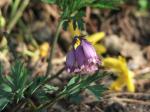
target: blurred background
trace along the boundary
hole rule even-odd
[[[64,100],[54,107],[51,111],[56,112],[65,112],[69,110],[71,112],[104,112],[102,111],[111,112],[149,112],[150,110],[150,43],[150,4],[149,0],[126,0],[120,5],[114,9],[113,8],[107,9],[93,9],[88,7],[84,9],[86,13],[84,19],[85,24],[83,34],[90,35],[97,34],[95,33],[100,32],[99,36],[102,38],[97,41],[97,53],[105,59],[107,57],[112,57],[116,59],[120,56],[124,57],[126,61],[128,67],[134,74],[135,93],[131,93],[129,94],[126,88],[123,88],[121,93],[113,94],[106,96],[110,101],[103,100],[97,103],[90,95],[85,92],[82,94],[83,98],[79,106],[70,100]],[[10,71],[10,66],[14,61],[19,59],[24,62],[27,68],[29,68],[32,73],[31,77],[35,77],[44,74],[46,71],[47,65],[47,60],[51,47],[54,36],[56,32],[56,27],[60,18],[60,11],[56,5],[45,4],[37,0],[0,0],[0,61],[4,66],[4,71],[7,75]],[[61,30],[60,37],[57,44],[56,49],[56,54],[52,62],[54,66],[52,72],[53,74],[59,71],[64,66],[66,53],[69,51],[72,40],[72,33],[68,30]],[[64,86],[70,78],[71,76],[64,71],[61,75],[53,80],[52,81],[55,85]],[[102,83],[109,84],[116,79],[116,75],[112,73],[112,75],[103,80]],[[110,95],[114,95],[113,99],[114,98],[120,98],[120,100],[112,100]]]

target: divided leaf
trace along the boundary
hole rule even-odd
[[[83,30],[84,29],[84,25],[83,18],[85,15],[85,9],[83,8],[88,7],[101,8],[110,8],[115,9],[115,7],[122,3],[123,3],[124,0],[42,0],[43,2],[52,4],[56,4],[60,9],[62,11],[61,15],[61,19],[66,21],[65,23],[64,21],[63,27],[65,31],[67,28],[68,22],[72,20],[74,24],[73,25],[74,29],[76,29],[77,25],[80,30]]]
[[[13,67],[12,65],[11,73],[8,75],[4,76],[2,73],[3,69],[2,71],[2,66],[0,63],[0,109],[3,110],[8,103],[13,101],[17,101],[17,102],[23,98],[24,98],[24,93],[26,89],[27,83],[28,74],[27,71],[23,65],[23,63],[22,65],[19,61],[15,63]]]
[[[45,86],[44,84],[43,90],[47,93],[51,93],[58,90],[58,87],[53,86],[48,84],[47,84]]]
[[[72,85],[77,83],[80,79],[80,75],[77,75],[72,78],[71,79],[68,83],[67,85],[68,87]]]
[[[100,85],[89,86],[92,84],[92,83],[103,78],[106,74],[105,72],[101,72],[100,74],[100,72],[96,72],[96,73],[87,77],[82,78],[78,75],[72,78],[62,92],[63,93],[67,94],[67,96],[68,96],[72,95],[71,96],[78,93],[79,92],[84,89],[88,89],[93,92],[96,97],[99,97],[104,90],[105,92],[106,88],[104,86]]]
[[[108,89],[104,86],[102,85],[91,85],[93,86],[88,86],[87,89],[93,93],[98,100],[100,98],[101,94],[102,93]]]

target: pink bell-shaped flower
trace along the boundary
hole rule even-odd
[[[96,53],[96,52],[93,46],[85,39],[81,37],[75,36],[73,40],[73,49],[67,54],[66,63],[66,68],[67,72],[72,73],[72,72],[79,73],[90,73],[95,71],[98,70],[98,65],[100,64],[100,60]]]

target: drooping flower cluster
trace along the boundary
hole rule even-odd
[[[98,70],[98,66],[100,63],[99,57],[98,57],[94,48],[87,40],[81,37],[77,36],[75,36],[73,40],[73,49],[67,54],[66,63],[66,68],[67,72],[72,73],[72,72],[79,73],[88,73],[93,72],[97,70]]]

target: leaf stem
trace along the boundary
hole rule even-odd
[[[10,15],[11,19],[14,17],[19,5],[21,1],[22,0],[15,0],[12,5],[11,17]]]
[[[21,16],[22,16],[23,12],[29,3],[30,0],[23,0],[20,7],[14,16],[15,17],[11,17],[11,19],[8,24],[7,28],[7,32],[10,33],[13,28]],[[16,10],[16,9],[15,8],[15,10]]]
[[[39,110],[40,110],[44,108],[52,107],[56,102],[69,95],[75,93],[78,89],[79,86],[80,88],[80,84],[76,84],[78,85],[73,85],[71,89],[70,87],[70,91],[69,89],[66,93],[66,91],[61,91],[63,92],[58,93],[57,97],[50,101],[46,103],[39,106],[36,110],[36,111]]]
[[[53,58],[55,53],[55,49],[58,39],[61,28],[64,21],[65,20],[60,20],[60,21],[57,27],[56,34],[53,41],[50,53],[48,60],[48,65],[47,70],[45,76],[48,76],[50,74],[52,67],[52,58]]]
[[[60,94],[56,97],[56,98],[51,101],[41,105],[37,108],[36,109],[35,111],[39,111],[44,108],[47,108],[52,106],[58,101],[66,96],[66,93],[62,93]]]

